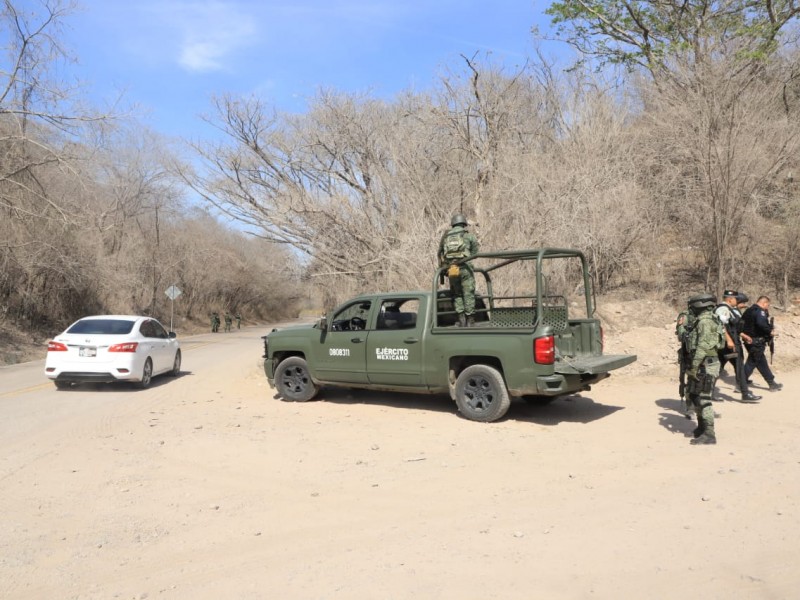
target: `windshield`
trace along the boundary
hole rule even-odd
[[[69,334],[92,334],[123,335],[128,334],[132,331],[135,321],[118,319],[83,319],[72,325],[66,332]]]

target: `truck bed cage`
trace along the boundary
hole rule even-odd
[[[487,295],[476,295],[476,322],[501,327],[536,327],[540,324],[551,327],[555,333],[565,330],[568,324],[567,302],[565,296],[551,296],[544,293],[542,264],[545,260],[578,258],[581,262],[586,315],[590,318],[594,315],[595,307],[593,288],[586,258],[580,250],[561,248],[542,248],[536,249],[508,250],[478,253],[469,260],[464,259],[455,261],[457,265],[469,262],[474,273],[483,275],[486,283]],[[492,289],[492,272],[520,261],[535,261],[536,295],[494,296]],[[452,305],[448,306],[449,297],[437,287],[447,268],[446,264],[436,271],[433,282],[434,297],[437,301],[437,325],[442,326],[453,324],[456,318]],[[498,301],[525,302],[519,306],[497,306]]]

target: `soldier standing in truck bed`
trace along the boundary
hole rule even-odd
[[[467,231],[467,221],[463,214],[457,214],[451,218],[451,227],[443,236],[440,242],[438,253],[439,267],[447,267],[447,273],[459,326],[473,326],[475,309],[475,282],[474,273],[471,265],[467,259],[472,257],[479,252],[479,244],[475,235]]]

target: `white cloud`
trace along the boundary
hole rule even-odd
[[[257,39],[256,17],[248,13],[240,3],[220,0],[201,1],[169,2],[150,6],[159,20],[174,32],[175,38],[172,42],[177,48],[177,54],[174,58],[183,69],[196,72],[205,72],[225,70],[229,61],[237,52],[254,44]]]

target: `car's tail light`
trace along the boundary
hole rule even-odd
[[[544,364],[546,365],[553,364],[555,359],[555,343],[553,334],[534,339],[534,359],[537,364]]]
[[[54,341],[49,341],[47,351],[50,352],[59,352],[68,350],[67,346],[62,343]]]
[[[109,347],[108,352],[136,352],[138,346],[138,342],[128,342],[126,343],[114,344]]]

